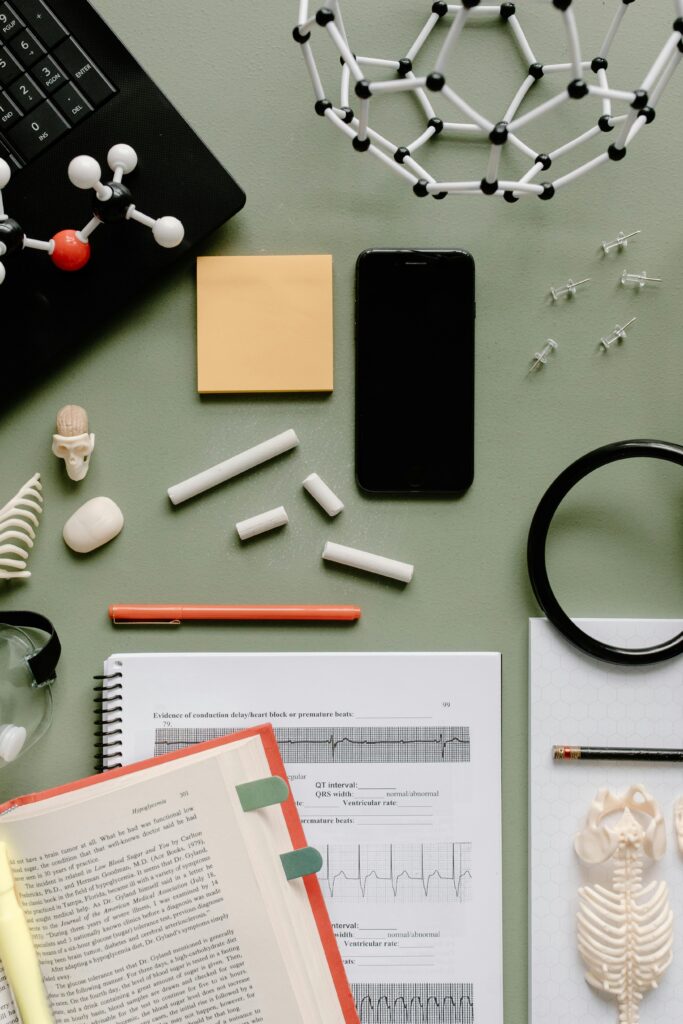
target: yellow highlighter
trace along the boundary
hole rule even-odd
[[[22,1024],[55,1024],[48,1002],[38,960],[26,920],[16,895],[6,843],[0,842],[0,958],[20,1016]]]

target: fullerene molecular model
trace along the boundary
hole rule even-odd
[[[56,267],[65,271],[78,271],[88,263],[91,254],[90,237],[101,224],[127,220],[134,220],[150,228],[157,243],[164,248],[173,248],[181,244],[184,237],[184,226],[176,217],[168,216],[155,219],[139,211],[134,204],[131,192],[122,182],[123,176],[132,172],[137,165],[138,159],[135,150],[127,144],[117,144],[108,151],[107,162],[113,174],[112,180],[102,183],[100,164],[91,156],[80,156],[73,159],[68,168],[68,178],[77,188],[95,191],[92,203],[93,216],[81,231],[71,229],[61,230],[47,242],[29,238],[17,221],[10,218],[4,211],[2,190],[10,182],[11,170],[6,161],[0,158],[0,259],[28,248],[47,252]],[[0,261],[0,285],[5,279],[5,265]]]
[[[548,0],[563,16],[571,61],[562,64],[539,61],[521,26],[514,3],[483,4],[478,0],[464,0],[458,5],[439,0],[430,4],[431,12],[412,45],[396,59],[357,56],[344,27],[341,0],[329,0],[328,5],[314,10],[310,0],[300,0],[298,22],[292,34],[301,49],[315,95],[315,110],[349,138],[356,152],[368,152],[410,184],[416,196],[441,199],[454,194],[479,194],[503,196],[509,203],[531,194],[548,201],[561,188],[604,163],[623,159],[632,140],[655,116],[655,107],[683,56],[683,0],[674,0],[674,27],[639,88],[627,91],[610,87],[608,80],[608,55],[627,9],[635,0],[617,0],[616,10],[597,55],[584,61],[572,0]],[[527,68],[526,76],[498,121],[484,118],[446,79],[450,61],[468,20],[499,19],[507,26]],[[491,141],[487,164],[481,180],[453,181],[436,180],[415,156],[431,139],[460,141],[465,138]],[[564,103],[589,97],[596,99],[602,111],[591,128],[555,149],[540,153],[523,142],[519,130],[544,115],[557,112]],[[424,116],[424,128],[416,138],[397,145],[370,127],[371,99],[412,92]],[[341,63],[340,101],[338,107],[327,97],[310,39],[321,27],[338,52]],[[555,159],[596,137],[617,130],[605,151],[559,177],[540,182],[533,180],[549,170]],[[570,80],[553,96],[520,115],[519,108],[536,83],[545,76],[559,77],[567,74]],[[532,166],[517,180],[503,180],[500,172],[503,153],[510,146],[532,159]],[[418,72],[418,58],[440,22],[445,22],[445,37],[434,62]],[[444,121],[432,106],[437,96],[465,120]],[[659,16],[664,4],[660,1],[650,6],[650,17]],[[413,0],[416,10],[422,6],[421,0]]]

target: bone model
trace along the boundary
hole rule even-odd
[[[658,805],[642,786],[633,786],[620,796],[602,788],[593,801],[584,828],[575,838],[575,851],[586,864],[599,864],[614,858],[612,889],[599,885],[579,888],[580,909],[577,917],[578,949],[587,969],[585,977],[589,984],[617,1000],[619,1024],[639,1024],[639,1007],[644,994],[657,987],[672,958],[673,932],[673,914],[668,901],[668,887],[665,881],[653,881],[643,886],[642,877],[645,855],[658,861],[666,849],[666,829]],[[621,812],[621,816],[611,825],[603,824],[605,817]]]
[[[37,472],[0,511],[0,579],[21,579],[30,577],[31,573],[26,569],[29,552],[33,545],[35,534],[43,508],[42,486],[40,482],[40,476]]]

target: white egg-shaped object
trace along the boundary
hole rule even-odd
[[[112,499],[101,495],[90,500],[77,509],[64,525],[63,538],[68,547],[78,553],[88,553],[104,545],[116,537],[122,530],[124,523],[124,517],[120,509]]]

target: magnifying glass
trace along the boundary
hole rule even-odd
[[[557,477],[544,494],[534,514],[529,531],[527,549],[527,562],[530,581],[537,601],[547,618],[573,646],[600,660],[621,665],[639,665],[656,663],[675,657],[683,652],[683,632],[662,643],[643,648],[625,648],[608,644],[591,636],[579,628],[561,607],[550,584],[546,563],[546,547],[550,526],[560,504],[577,483],[596,470],[611,463],[633,458],[651,458],[673,463],[683,467],[683,447],[671,443],[652,440],[628,440],[607,445],[589,452],[574,462]]]
[[[0,768],[15,761],[21,754],[25,753],[43,737],[51,724],[53,712],[52,684],[56,678],[56,667],[61,651],[61,645],[51,622],[43,616],[32,612],[0,612]]]

